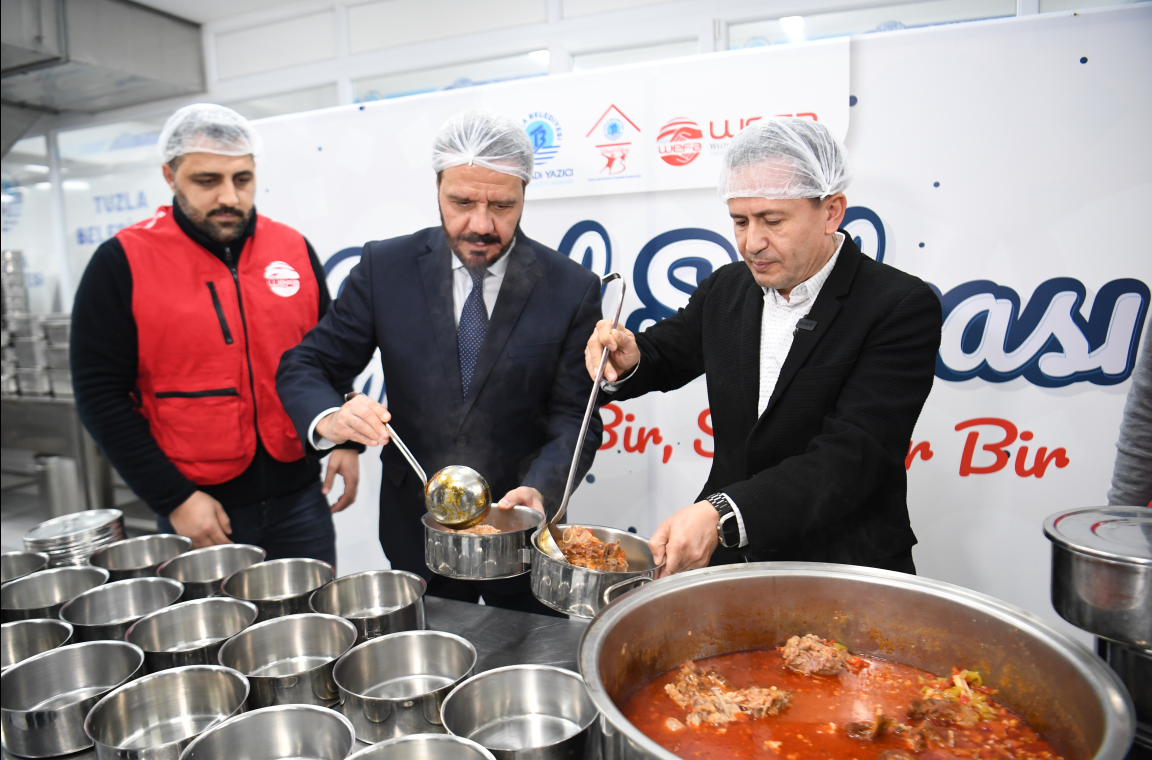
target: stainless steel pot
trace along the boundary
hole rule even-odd
[[[482,746],[466,738],[443,734],[417,734],[388,740],[361,750],[350,756],[347,760],[495,760],[494,756]]]
[[[230,598],[208,598],[179,603],[162,609],[140,619],[127,630],[125,640],[138,646],[145,652],[145,670],[149,673],[185,666],[217,664],[219,650],[225,641],[250,626],[259,612],[252,603]]]
[[[333,671],[336,661],[352,647],[356,640],[356,628],[348,621],[339,617],[315,613],[307,613],[282,617],[255,624],[225,642],[219,653],[219,664],[237,670],[248,677],[251,687],[250,706],[254,708],[288,704],[306,704],[330,706],[339,699],[340,694],[333,679]]]
[[[182,751],[199,734],[241,712],[249,692],[249,683],[239,672],[219,666],[190,666],[148,675],[123,685],[102,698],[89,712],[84,724],[85,732],[94,743],[100,760],[178,760]]]
[[[179,581],[185,585],[184,600],[224,596],[221,586],[223,580],[235,572],[264,561],[266,554],[262,548],[245,544],[224,544],[189,551],[165,562],[158,567],[156,575]]]
[[[331,710],[307,705],[286,705],[255,710],[235,717],[206,731],[189,745],[180,756],[180,760],[280,760],[287,758],[314,760],[345,760],[354,746],[355,738],[353,727],[345,717]]]
[[[60,610],[59,617],[73,626],[76,641],[114,640],[123,641],[129,628],[142,617],[172,604],[180,598],[183,588],[179,582],[162,578],[136,578],[106,584],[81,594],[64,605]]]
[[[1105,638],[1129,644],[1144,649],[1152,649],[1152,511],[1146,507],[1110,507],[1069,510],[1054,514],[1045,521],[1044,530],[1052,545],[1051,597],[1053,606],[1061,616],[1077,627]]]
[[[70,566],[43,570],[4,584],[0,589],[0,616],[5,623],[20,620],[42,618],[56,618],[64,604],[83,593],[105,583],[109,575],[106,569],[88,566]]]
[[[693,571],[665,578],[620,597],[591,622],[580,644],[579,665],[600,715],[604,760],[641,758],[673,760],[673,756],[626,721],[618,706],[638,688],[688,658],[774,646],[797,633],[814,633],[843,643],[854,652],[878,656],[945,675],[955,666],[980,670],[986,686],[999,690],[997,699],[1018,713],[1055,745],[1067,760],[1121,760],[1130,746],[1134,732],[1133,704],[1118,679],[1098,657],[1020,608],[956,586],[894,572],[839,565],[779,562],[730,565]]]
[[[529,572],[532,559],[530,545],[532,535],[545,520],[542,514],[528,507],[518,506],[508,510],[492,508],[481,523],[497,528],[502,533],[481,535],[452,532],[440,524],[429,513],[423,516],[425,543],[425,561],[428,568],[439,575],[466,580],[488,580],[514,577]]]
[[[475,649],[468,641],[454,634],[434,631],[409,631],[380,637],[356,646],[337,661],[333,676],[341,697],[344,715],[351,720],[360,741],[372,743],[410,734],[443,732],[439,707],[449,692],[472,674],[477,657]]]
[[[23,757],[52,757],[74,752],[93,745],[84,730],[84,721],[91,707],[111,690],[138,676],[142,668],[143,654],[139,648],[124,642],[101,641],[64,646],[25,660],[0,674],[0,732],[6,750]]]
[[[0,662],[0,672],[28,658],[67,644],[72,637],[72,626],[65,622],[53,619],[32,619],[3,624],[0,628],[0,654],[3,658]]]
[[[552,559],[538,545],[540,529],[533,536],[531,542],[532,559],[531,588],[536,598],[552,609],[577,617],[590,618],[611,601],[616,592],[642,583],[653,578],[662,565],[656,565],[648,545],[648,540],[635,534],[608,527],[586,525],[593,535],[606,543],[619,540],[630,568],[627,572],[608,572],[584,568]],[[570,526],[558,525],[561,530]]]
[[[6,583],[46,568],[49,560],[48,555],[38,552],[14,551],[0,554],[0,583]]]
[[[110,582],[134,578],[155,576],[159,566],[171,559],[189,550],[192,544],[191,539],[176,534],[152,534],[115,542],[92,554],[90,562],[93,566],[102,567],[110,572]]]
[[[340,616],[351,621],[357,628],[359,642],[400,631],[421,630],[425,629],[425,615],[423,599],[427,583],[416,574],[397,570],[375,570],[358,573],[338,579],[312,593],[309,602],[310,608],[315,612]]]
[[[225,595],[251,602],[256,605],[259,611],[258,622],[282,616],[309,612],[308,599],[315,590],[332,581],[334,577],[334,568],[325,562],[306,558],[290,558],[263,562],[240,570],[225,578],[221,587]]]

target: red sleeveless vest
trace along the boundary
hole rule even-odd
[[[197,484],[219,484],[242,474],[255,456],[257,429],[267,451],[277,460],[288,463],[304,456],[303,448],[275,390],[275,375],[282,353],[295,346],[318,321],[318,288],[302,234],[258,214],[254,234],[247,240],[234,270],[188,237],[173,219],[171,206],[164,206],[150,219],[121,230],[118,234],[133,276],[132,307],[138,333],[138,385],[142,413],[162,450],[183,474]]]

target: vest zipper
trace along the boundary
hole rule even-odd
[[[233,262],[233,258],[229,247],[224,247],[226,265],[230,272],[235,285],[245,341],[245,349],[253,408],[254,425],[256,429],[257,436],[259,436],[258,425],[257,403],[249,342],[249,338],[237,270]]]
[[[215,287],[214,282],[210,281],[206,283],[210,292],[213,305],[220,324],[226,345],[232,345],[234,341]]]

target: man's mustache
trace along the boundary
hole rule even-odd
[[[210,211],[206,216],[209,217],[228,214],[237,216],[242,219],[246,216],[243,211],[237,208],[225,206],[220,206]]]
[[[483,245],[488,245],[501,244],[502,241],[499,235],[491,234],[466,233],[457,237],[457,241]]]

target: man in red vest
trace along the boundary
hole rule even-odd
[[[332,451],[323,485],[318,459],[308,458],[274,388],[280,355],[297,344],[327,311],[330,300],[321,263],[301,233],[255,212],[255,157],[261,139],[244,117],[220,105],[200,104],[180,109],[167,121],[159,140],[164,176],[175,196],[173,205],[160,207],[151,218],[124,229],[96,250],[79,285],[73,312],[71,358],[76,402],[81,420],[130,488],[158,514],[158,529],[191,537],[195,548],[233,542],[261,545],[269,557],[311,557],[335,564],[335,535],[331,514],[353,503],[358,486],[358,452],[352,447]],[[344,494],[330,509],[325,496],[338,473],[344,478]],[[350,387],[350,378],[335,381]]]

